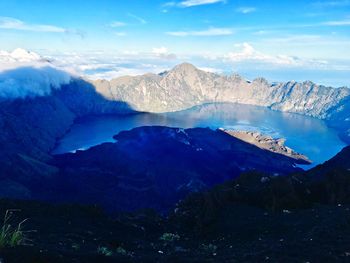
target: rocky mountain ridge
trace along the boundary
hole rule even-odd
[[[299,113],[323,119],[331,118],[330,112],[341,111],[343,100],[350,96],[350,89],[343,87],[339,88],[335,88],[314,84],[313,82],[307,81],[300,83],[293,81],[270,84],[264,78],[258,78],[252,81],[247,81],[237,74],[226,76],[203,71],[188,63],[184,63],[176,66],[171,70],[158,75],[156,74],[147,74],[139,76],[126,76],[110,80],[98,80],[92,82],[98,92],[111,99],[124,101],[128,103],[135,109],[140,111],[155,112],[165,112],[181,110],[205,103],[223,102],[227,102],[247,104],[269,107],[276,110]]]

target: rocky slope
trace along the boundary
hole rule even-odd
[[[189,225],[200,227],[204,229],[214,222],[222,212],[234,205],[246,205],[258,207],[272,211],[281,211],[286,213],[290,213],[289,209],[310,208],[317,204],[326,204],[340,207],[344,204],[350,204],[350,162],[350,146],[347,146],[338,154],[328,161],[306,172],[291,174],[287,176],[272,176],[271,174],[251,172],[242,174],[239,178],[225,183],[207,192],[198,193],[178,204],[178,208],[173,216],[181,218]]]
[[[184,63],[161,75],[149,74],[134,77],[128,76],[118,78],[110,81],[100,80],[93,82],[99,92],[110,98],[127,102],[137,110],[151,112],[164,112],[181,110],[205,103],[212,102],[230,102],[263,106],[270,107],[277,110],[300,113],[320,118],[327,118],[329,109],[336,107],[344,98],[350,95],[350,90],[346,88],[335,88],[320,86],[308,81],[301,83],[291,81],[286,83],[269,84],[265,79],[259,78],[251,82],[243,79],[238,75],[224,76],[199,70],[190,64]]]
[[[227,182],[205,192],[193,194],[178,204],[169,215],[163,216],[151,210],[143,210],[132,213],[106,214],[97,206],[89,207],[78,205],[56,205],[39,202],[27,201],[0,200],[0,218],[9,209],[17,208],[11,223],[17,224],[25,218],[29,218],[22,226],[24,230],[38,230],[24,233],[31,242],[15,247],[2,247],[0,258],[6,262],[46,262],[50,263],[83,262],[213,262],[349,262],[350,253],[348,245],[350,241],[350,200],[349,195],[350,179],[349,164],[343,161],[349,160],[350,148],[349,146],[331,160],[309,172],[280,177],[253,172],[246,173],[235,179]],[[310,180],[311,175],[315,180]]]

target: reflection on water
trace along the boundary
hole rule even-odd
[[[128,116],[112,116],[90,117],[79,120],[59,143],[53,153],[57,154],[74,151],[78,149],[84,149],[105,142],[113,141],[112,136],[123,130],[128,130],[136,127],[150,125],[157,125],[188,128],[194,127],[227,128],[242,130],[247,130],[258,131],[276,138],[281,137],[286,138],[286,145],[307,156],[314,162],[310,167],[323,162],[336,154],[345,144],[338,137],[335,131],[327,127],[323,121],[317,119],[296,114],[273,111],[267,108],[247,105],[222,103],[220,104],[208,104],[177,112],[160,114],[140,114]]]

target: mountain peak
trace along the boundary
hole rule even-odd
[[[187,71],[185,72],[193,71],[197,71],[198,69],[193,65],[189,63],[185,62],[180,64],[179,64],[173,68],[173,71]]]

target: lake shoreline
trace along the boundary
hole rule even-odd
[[[89,116],[77,119],[67,134],[57,142],[57,146],[52,152],[52,154],[60,154],[68,152],[73,152],[78,149],[85,149],[99,144],[105,142],[113,142],[113,136],[119,132],[142,126],[161,126],[186,128],[203,127],[208,127],[215,130],[219,128],[259,132],[274,138],[286,138],[286,145],[297,152],[306,156],[314,162],[307,168],[312,168],[318,164],[322,163],[332,157],[348,144],[338,137],[338,130],[332,127],[325,121],[295,113],[282,112],[269,109],[265,107],[231,103],[215,103],[213,104],[206,104],[182,111],[161,114],[151,113],[138,113],[125,116],[113,115],[93,116]]]

